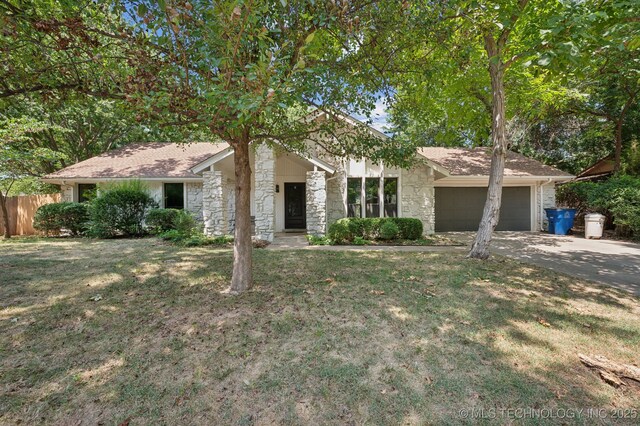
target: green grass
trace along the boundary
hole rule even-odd
[[[231,276],[231,249],[215,247],[182,248],[154,239],[100,241],[64,239],[0,242],[0,424],[34,424],[118,424],[130,417],[132,424],[474,424],[479,422],[457,416],[462,408],[634,408],[640,405],[637,389],[613,389],[580,364],[577,353],[599,354],[621,363],[636,363],[640,347],[640,301],[626,294],[502,258],[482,262],[466,259],[461,252],[360,252],[255,250],[255,288],[240,297],[223,294]],[[531,419],[527,424],[555,424],[557,420]],[[508,424],[510,419],[483,419],[486,424]],[[589,423],[584,419],[566,419],[567,425]]]

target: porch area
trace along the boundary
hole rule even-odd
[[[326,231],[327,215],[327,179],[336,172],[331,165],[311,157],[305,157],[270,147],[263,143],[250,151],[250,164],[252,171],[251,208],[252,222],[255,238],[272,242],[276,232],[281,233],[294,231],[298,233],[316,235],[324,235]],[[205,234],[213,236],[232,234],[235,226],[234,214],[235,208],[235,179],[233,157],[233,150],[230,148],[194,168],[194,172],[201,173],[203,180],[203,217]]]

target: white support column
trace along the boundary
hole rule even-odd
[[[228,221],[226,216],[227,206],[223,182],[222,171],[205,171],[203,174],[203,184],[202,197],[204,225],[204,234],[212,236],[228,235]]]
[[[326,231],[326,203],[327,199],[325,171],[310,171],[306,173],[306,216],[307,234],[317,236],[324,236]]]
[[[276,158],[275,151],[264,143],[257,147],[255,161],[255,233],[257,238],[268,241],[273,241],[275,229],[275,166]]]

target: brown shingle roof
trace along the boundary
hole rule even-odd
[[[45,179],[136,178],[195,178],[200,177],[189,170],[199,163],[230,146],[225,143],[196,143],[186,144],[164,143],[141,143],[128,145],[122,148],[110,151],[68,167],[46,176]]]
[[[489,176],[490,172],[491,158],[491,152],[490,148],[453,148],[431,147],[423,147],[418,149],[418,152],[429,160],[441,166],[450,172],[452,176]],[[509,151],[507,156],[504,174],[511,177],[522,176],[564,176],[571,177],[570,174],[553,167],[545,165],[538,161],[524,156],[520,154]]]

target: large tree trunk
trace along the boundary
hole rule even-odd
[[[10,238],[11,236],[10,228],[10,224],[7,206],[6,205],[6,199],[5,195],[0,192],[0,206],[2,211],[3,219],[4,234],[4,238]]]
[[[503,178],[507,147],[505,116],[504,75],[505,67],[499,57],[499,53],[492,37],[486,40],[486,49],[490,60],[489,71],[491,77],[492,95],[492,140],[493,148],[489,184],[486,203],[484,207],[483,214],[476,237],[468,256],[472,258],[485,259],[489,257],[489,247],[493,233],[498,223],[501,203]]]
[[[249,160],[249,140],[244,140],[234,144],[234,156],[235,176],[236,180],[235,187],[235,226],[234,249],[234,257],[232,281],[230,291],[233,293],[240,293],[250,288],[252,284],[252,252],[251,229],[250,194],[251,188],[251,172]]]

